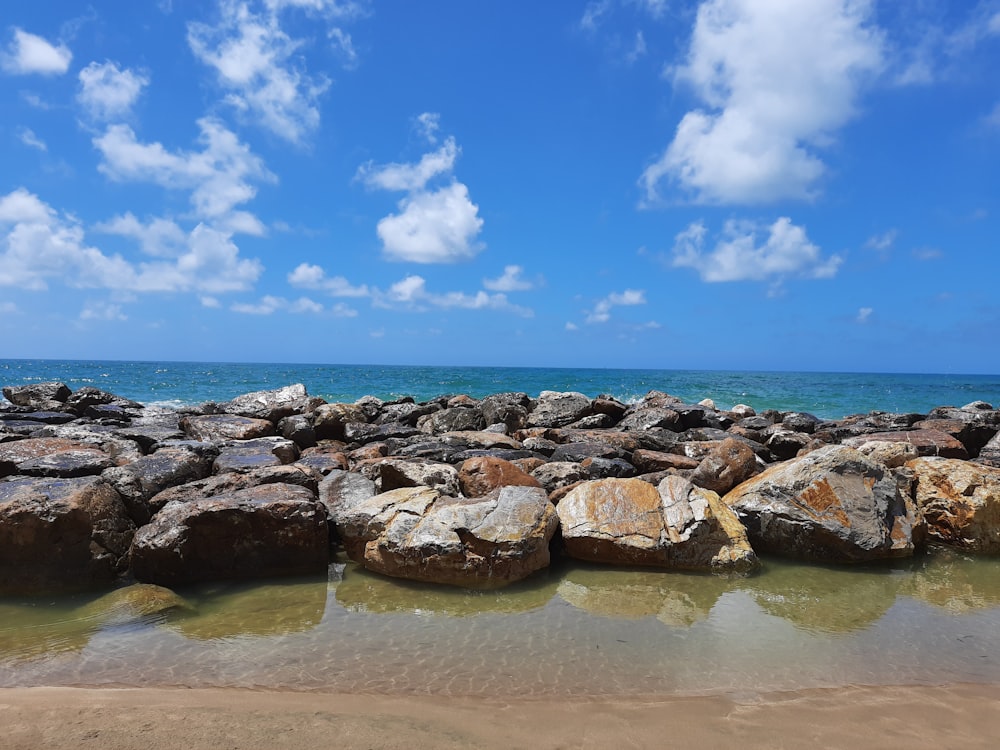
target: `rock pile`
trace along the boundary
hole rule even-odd
[[[554,553],[602,563],[743,574],[758,567],[757,552],[825,562],[848,563],[913,555],[929,540],[975,553],[1000,554],[1000,411],[983,402],[913,414],[874,412],[829,422],[801,412],[763,411],[742,404],[723,411],[707,400],[695,405],[654,390],[633,404],[571,392],[497,393],[478,400],[461,394],[418,403],[409,397],[386,402],[368,395],[354,403],[325,403],[299,384],[181,411],[151,408],[91,387],[72,391],[61,382],[2,388],[8,402],[0,406],[0,593],[107,585],[122,576],[171,587],[191,581],[321,572],[340,550],[364,567],[386,575],[472,587],[500,587],[545,568]]]

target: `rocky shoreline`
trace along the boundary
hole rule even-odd
[[[555,554],[605,564],[746,575],[759,568],[758,552],[824,563],[855,563],[910,556],[942,544],[976,554],[1000,555],[1000,411],[983,401],[919,414],[875,412],[827,421],[805,413],[716,408],[709,399],[693,405],[656,390],[632,404],[570,392],[497,393],[478,400],[459,394],[418,403],[409,397],[386,402],[369,396],[352,403],[327,403],[295,385],[180,411],[152,408],[88,386],[74,392],[59,382],[2,388],[8,403],[0,405],[0,593],[26,594],[111,586],[127,579],[167,586],[210,580],[320,573],[343,551],[355,562],[383,575],[475,588],[498,588],[544,569]]]

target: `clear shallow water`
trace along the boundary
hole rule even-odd
[[[0,599],[0,686],[98,685],[274,688],[278,689],[492,696],[574,696],[731,693],[850,685],[976,683],[1000,684],[1000,561],[965,558],[948,553],[890,567],[827,568],[767,560],[763,574],[744,580],[564,564],[533,580],[504,591],[478,592],[413,584],[376,576],[351,565],[333,567],[328,578],[201,586],[177,592],[182,602],[160,591],[123,601],[128,591],[31,600]],[[150,601],[183,605],[156,612]]]
[[[692,403],[711,397],[721,409],[745,402],[757,409],[802,410],[830,419],[874,410],[924,413],[939,405],[959,406],[977,400],[1000,404],[1000,375],[817,373],[544,368],[512,368],[147,362],[100,362],[52,360],[0,360],[0,386],[54,380],[65,382],[73,389],[90,385],[142,402],[179,406],[227,400],[246,392],[304,382],[310,393],[334,401],[353,401],[368,394],[388,399],[409,395],[421,401],[445,394],[465,393],[477,398],[500,391],[522,391],[536,397],[542,390],[576,390],[592,397],[605,392],[625,401],[633,401],[652,389],[665,391]]]

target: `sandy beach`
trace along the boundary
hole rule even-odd
[[[854,687],[759,695],[630,699],[508,701],[433,697],[356,695],[233,690],[32,688],[0,690],[0,720],[7,749],[82,748],[120,749],[328,747],[349,748],[634,748],[657,747],[730,748],[764,747],[775,748],[974,748],[994,747],[1000,728],[1000,690],[996,686],[954,685],[935,687]]]

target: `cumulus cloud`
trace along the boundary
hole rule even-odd
[[[706,249],[707,228],[701,223],[693,223],[676,237],[671,260],[673,267],[687,267],[696,270],[704,282],[716,282],[780,280],[789,277],[816,278],[829,278],[835,275],[843,260],[839,255],[823,257],[820,248],[809,241],[804,228],[792,224],[789,218],[783,216],[768,226],[752,222],[731,220],[726,222],[720,236],[711,249]]]
[[[29,128],[23,128],[18,132],[18,136],[22,143],[27,146],[43,152],[47,152],[47,144],[43,141]]]
[[[870,307],[863,307],[859,309],[856,317],[856,321],[860,324],[867,323],[874,310]]]
[[[320,124],[318,100],[331,84],[324,75],[309,75],[299,51],[306,42],[291,37],[282,29],[280,15],[288,9],[302,10],[326,19],[330,23],[353,19],[365,12],[363,4],[334,2],[327,0],[266,0],[263,5],[233,0],[219,0],[219,19],[215,25],[194,22],[188,25],[188,43],[196,57],[214,70],[220,87],[227,92],[224,101],[246,116],[247,120],[263,127],[289,142],[299,143]],[[328,37],[351,65],[356,64],[357,56],[349,35],[336,25],[327,29]]]
[[[453,137],[449,136],[439,149],[425,154],[417,163],[391,163],[379,166],[370,162],[359,168],[357,178],[370,188],[408,192],[398,203],[398,212],[385,217],[378,222],[376,231],[383,244],[383,254],[388,260],[422,263],[454,263],[472,258],[483,249],[484,245],[476,240],[484,221],[478,216],[478,206],[471,201],[467,186],[454,178],[453,169],[460,150]],[[426,137],[429,131],[432,137],[439,126],[439,115],[425,112],[416,118],[416,126]],[[447,184],[436,188],[430,187],[431,181],[439,177],[447,179]]]
[[[899,232],[895,229],[891,229],[881,233],[872,236],[865,242],[865,248],[871,249],[881,253],[886,253],[891,249],[897,238]]]
[[[270,315],[279,311],[285,311],[298,314],[306,313],[317,314],[323,312],[323,306],[306,297],[301,297],[297,300],[291,301],[281,297],[266,295],[256,303],[235,303],[229,308],[234,312],[252,315]]]
[[[872,22],[872,4],[864,0],[818,0],[808,3],[773,0],[706,0],[699,8],[686,61],[673,71],[674,82],[688,84],[704,105],[685,114],[664,154],[644,171],[641,180],[647,202],[657,202],[662,181],[674,183],[699,203],[765,203],[785,199],[810,199],[817,193],[817,184],[826,169],[817,151],[832,140],[834,133],[856,114],[856,98],[865,77],[879,71],[883,64],[883,38]]]
[[[154,218],[145,224],[129,212],[93,226],[94,231],[130,238],[138,242],[143,252],[154,257],[175,257],[181,253],[186,246],[187,235],[175,221],[162,218]]]
[[[98,170],[113,180],[148,182],[170,189],[190,190],[192,204],[197,218],[222,221],[239,205],[249,201],[256,196],[258,182],[273,182],[277,179],[237,136],[216,119],[203,118],[198,121],[202,150],[170,152],[159,142],[141,143],[128,125],[120,124],[112,125],[100,136],[92,140],[102,157]]]
[[[435,308],[444,309],[461,309],[476,310],[487,309],[508,312],[525,317],[533,317],[533,310],[511,303],[503,293],[490,294],[481,290],[473,294],[458,292],[433,293],[427,289],[426,280],[418,275],[410,275],[390,286],[388,290],[375,292],[375,302],[378,306],[387,307],[401,306],[419,311]]]
[[[495,279],[484,279],[483,284],[484,288],[491,291],[506,292],[531,290],[534,286],[532,282],[523,278],[524,268],[518,265],[506,265],[502,275]]]
[[[15,27],[12,39],[4,52],[0,54],[0,66],[7,73],[14,75],[38,74],[45,75],[60,75],[66,73],[72,59],[72,53],[64,44],[54,45],[43,38]]]
[[[587,314],[586,321],[589,324],[608,322],[612,308],[618,306],[633,306],[646,304],[645,294],[644,290],[627,289],[623,292],[610,294],[596,303],[595,307]]]
[[[73,217],[61,214],[26,189],[20,188],[0,198],[0,286],[15,286],[32,290],[45,290],[50,280],[57,280],[69,286],[136,292],[202,292],[210,294],[246,290],[252,287],[264,269],[258,260],[241,258],[237,247],[228,233],[200,224],[184,237],[182,246],[172,245],[168,250],[156,245],[153,250],[167,254],[170,258],[133,264],[119,255],[109,255],[85,242],[83,227]],[[113,221],[105,228],[149,243],[158,230],[176,244],[180,239],[174,230],[151,223],[146,225],[126,216]]]
[[[97,320],[112,321],[116,320],[121,321],[127,320],[127,316],[123,313],[120,305],[102,301],[88,302],[79,315],[80,320]]]
[[[354,286],[343,276],[328,277],[323,269],[318,265],[302,263],[293,270],[287,277],[288,283],[297,287],[323,291],[334,297],[366,297],[370,295],[370,291],[367,285]]]
[[[77,94],[77,100],[91,119],[105,121],[125,118],[130,114],[132,107],[144,88],[151,82],[147,74],[126,69],[122,70],[116,63],[108,61],[104,63],[92,62],[79,73],[80,88]]]

